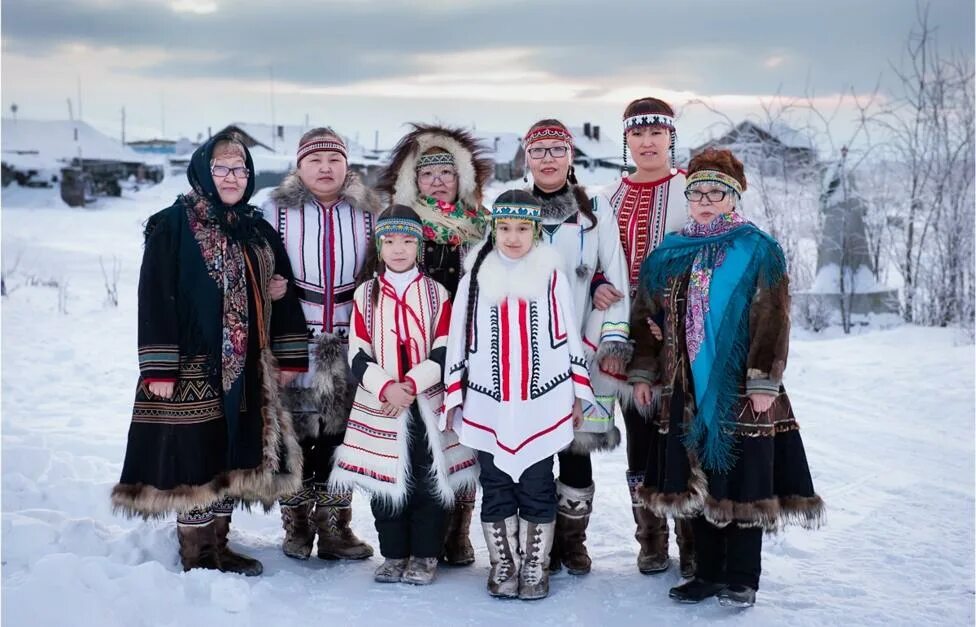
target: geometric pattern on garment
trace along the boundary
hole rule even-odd
[[[179,366],[179,373],[172,399],[163,399],[149,393],[147,384],[141,379],[133,410],[132,421],[136,423],[150,423],[179,425],[196,424],[217,420],[223,418],[223,410],[221,394],[209,381],[208,356],[198,356],[191,358],[183,358]]]

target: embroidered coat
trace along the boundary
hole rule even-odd
[[[208,273],[205,257],[221,253],[198,243],[190,224],[194,196],[181,196],[174,205],[152,216],[147,222],[145,250],[139,280],[139,375],[122,476],[112,492],[113,507],[127,514],[151,517],[207,506],[226,496],[272,505],[275,499],[300,487],[302,458],[288,413],[280,404],[277,379],[278,368],[304,370],[308,361],[301,307],[293,294],[272,303],[266,290],[272,273],[292,277],[288,259],[274,231],[260,219],[255,220],[260,238],[241,247],[254,274],[246,276],[247,344],[239,396],[229,395],[222,387],[222,289]],[[172,399],[157,398],[148,391],[149,382],[175,382]],[[262,334],[270,339],[270,351],[260,345]]]
[[[346,362],[352,303],[357,277],[366,263],[367,252],[373,236],[373,222],[381,207],[376,194],[363,185],[357,173],[349,172],[338,201],[330,206],[322,205],[304,185],[296,172],[291,172],[263,205],[264,216],[278,234],[294,271],[294,281],[289,282],[288,291],[298,298],[306,319],[308,351],[311,357],[309,369],[286,389],[285,400],[295,417],[295,426],[301,440],[314,439],[321,434],[342,433],[352,401],[351,380]]]
[[[443,370],[451,313],[451,304],[446,289],[431,278],[419,273],[400,296],[384,275],[366,282],[356,290],[353,305],[353,329],[350,338],[349,361],[352,374],[358,385],[343,444],[337,449],[330,481],[333,486],[345,489],[359,487],[398,506],[405,502],[411,480],[407,423],[412,410],[418,412],[431,446],[437,494],[446,507],[453,505],[455,490],[475,489],[477,481],[477,462],[473,451],[460,443],[454,431],[442,432],[437,425],[443,402]],[[415,405],[398,416],[387,416],[381,411],[385,389],[397,381],[410,381],[418,393]],[[375,283],[378,302],[371,302]]]
[[[601,372],[599,362],[605,356],[618,356],[626,362],[630,359],[629,330],[630,296],[622,286],[628,285],[627,267],[614,217],[609,207],[591,199],[591,205],[597,220],[595,225],[579,211],[577,197],[572,186],[568,185],[555,194],[546,194],[537,189],[532,192],[541,201],[543,216],[543,240],[559,252],[561,260],[560,268],[566,276],[573,305],[574,317],[579,327],[596,402],[586,413],[583,428],[576,432],[573,451],[579,453],[614,449],[621,441],[619,429],[613,425],[614,402],[622,386],[618,380]],[[624,293],[624,297],[605,311],[595,310],[592,300],[594,278],[598,272]]]
[[[782,383],[788,353],[790,296],[786,277],[771,289],[756,289],[749,311],[749,350],[740,372],[740,402],[733,408],[735,462],[727,473],[711,473],[701,465],[695,454],[685,449],[682,438],[695,418],[695,394],[688,356],[685,321],[689,274],[670,281],[664,292],[651,295],[641,286],[630,317],[636,348],[629,372],[630,381],[664,385],[660,412],[655,416],[648,464],[643,484],[637,490],[643,505],[659,516],[692,517],[702,514],[719,527],[734,522],[744,526],[759,526],[771,531],[789,522],[815,528],[824,517],[824,503],[814,490],[797,421]],[[756,414],[747,395],[754,392],[777,394],[770,410]],[[651,334],[645,319],[663,315],[661,342]]]
[[[561,269],[564,262],[556,250],[543,243],[511,265],[492,250],[479,268],[470,339],[465,337],[471,275],[463,276],[452,316],[447,351],[446,395],[442,427],[451,411],[453,429],[458,432],[461,444],[493,454],[495,465],[517,481],[527,467],[567,447],[573,440],[572,409],[577,398],[591,405],[594,401],[568,279]],[[469,273],[477,252],[473,250],[465,266]]]

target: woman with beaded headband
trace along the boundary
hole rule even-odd
[[[601,206],[608,206],[613,212],[626,261],[629,292],[632,298],[636,292],[641,264],[667,233],[681,229],[687,216],[683,194],[685,187],[685,172],[676,167],[675,154],[676,133],[673,108],[661,99],[648,97],[635,100],[628,104],[623,113],[623,160],[626,168],[629,152],[637,169],[610,187],[611,193],[601,197]],[[665,572],[670,564],[668,553],[669,535],[667,520],[656,516],[638,504],[635,494],[636,486],[641,482],[651,441],[660,436],[650,430],[646,416],[655,411],[652,406],[637,406],[633,403],[631,386],[621,380],[619,401],[627,433],[627,480],[636,527],[635,537],[640,545],[637,563],[640,572],[646,574]],[[689,521],[678,520],[675,524],[682,576],[689,577],[694,573],[693,535]],[[598,298],[596,306],[602,309],[611,303]],[[655,398],[661,396],[658,388]]]
[[[549,555],[555,529],[557,498],[553,473],[553,455],[572,443],[574,427],[582,424],[583,406],[594,402],[568,276],[562,271],[563,259],[553,247],[539,242],[541,214],[539,203],[525,190],[510,190],[499,196],[492,207],[492,236],[465,260],[467,274],[462,278],[453,310],[448,345],[443,426],[459,433],[460,442],[478,451],[483,496],[481,518],[491,562],[488,589],[492,596],[537,599],[548,595]]]
[[[422,271],[445,287],[453,300],[463,270],[462,264],[467,251],[484,238],[489,213],[482,205],[482,189],[493,173],[493,162],[484,156],[483,149],[471,134],[461,129],[432,125],[413,124],[412,129],[393,149],[390,163],[380,174],[376,188],[390,197],[392,202],[411,207],[422,220],[424,236],[420,265]],[[448,522],[443,558],[446,563],[454,565],[467,565],[474,562],[474,550],[468,538],[476,493],[471,491],[456,494],[454,509]]]
[[[790,299],[785,257],[774,239],[741,216],[739,205],[746,183],[742,165],[729,151],[709,149],[690,160],[685,193],[691,218],[679,232],[668,234],[642,265],[638,295],[631,315],[635,352],[628,374],[637,404],[650,404],[652,384],[664,385],[654,426],[658,436],[650,448],[643,481],[637,488],[638,500],[655,515],[691,519],[695,530],[695,578],[670,590],[671,598],[691,604],[716,595],[724,606],[752,606],[760,578],[762,534],[793,522],[813,528],[822,522],[825,506],[814,490],[799,429],[782,381],[788,353]],[[653,334],[646,319],[660,319],[661,339]]]
[[[176,513],[180,560],[184,570],[204,568],[257,576],[264,569],[259,561],[228,549],[231,514],[237,501],[260,502],[269,509],[278,497],[297,489],[301,483],[301,453],[288,412],[283,408],[279,388],[307,368],[308,356],[302,307],[292,293],[273,303],[268,288],[272,272],[291,277],[288,258],[275,232],[248,202],[254,190],[253,163],[249,152],[238,136],[221,132],[194,151],[186,173],[191,189],[178,197],[173,205],[149,217],[145,229],[145,246],[138,289],[138,340],[140,373],[120,481],[112,490],[112,507],[128,515],[155,518]]]
[[[458,490],[473,491],[477,481],[477,463],[472,450],[458,444],[457,434],[439,430],[439,412],[443,402],[444,363],[452,303],[445,288],[418,270],[418,255],[423,241],[422,222],[411,208],[393,204],[376,221],[375,237],[380,259],[377,276],[360,285],[355,292],[349,359],[352,374],[358,386],[343,444],[337,449],[330,484],[342,490],[358,487],[371,493],[373,512],[384,562],[375,572],[376,581],[386,583],[402,582],[420,585],[432,583],[442,549],[448,514]]]
[[[278,293],[293,293],[300,299],[306,317],[310,367],[286,390],[285,399],[293,414],[304,457],[304,483],[300,490],[279,501],[285,535],[282,550],[287,556],[302,560],[309,559],[317,534],[318,538],[317,555],[323,559],[366,559],[374,550],[351,531],[352,491],[336,491],[328,487],[333,454],[343,439],[355,389],[346,360],[356,278],[364,266],[375,216],[381,208],[376,194],[363,185],[358,175],[348,169],[346,142],[331,128],[316,128],[305,133],[298,143],[295,168],[272,193],[263,207],[265,218],[274,227],[285,246],[295,273],[294,281],[272,284]]]
[[[542,215],[542,239],[558,251],[562,259],[562,268],[568,279],[574,305],[574,318],[579,324],[597,403],[590,407],[571,447],[559,454],[559,509],[551,568],[558,570],[563,564],[571,574],[583,575],[592,568],[585,541],[595,488],[590,454],[598,450],[611,450],[620,444],[620,432],[613,423],[613,406],[619,385],[614,378],[622,376],[631,352],[628,329],[629,301],[627,273],[617,228],[609,209],[600,210],[576,179],[573,167],[573,138],[567,127],[557,120],[547,119],[532,125],[523,141],[528,165],[534,181],[533,194],[540,203]],[[595,298],[614,300],[605,310],[596,309]],[[606,278],[600,286],[595,280],[598,274]]]

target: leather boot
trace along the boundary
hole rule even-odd
[[[693,529],[692,520],[688,519],[675,519],[675,528],[679,550],[680,573],[683,578],[689,579],[695,577],[696,567],[694,534]]]
[[[518,584],[518,598],[525,600],[535,600],[547,597],[549,593],[549,572],[548,563],[550,551],[555,531],[555,522],[538,524],[519,519],[519,543],[522,561]]]
[[[374,552],[372,547],[357,537],[350,528],[352,492],[345,493],[317,493],[314,520],[318,533],[318,541],[317,554],[319,558],[330,560],[358,560],[370,558]]]
[[[442,560],[448,564],[460,566],[472,564],[475,560],[474,550],[469,538],[471,521],[474,507],[474,491],[460,492],[455,495],[455,505],[448,517]]]
[[[558,508],[555,526],[555,538],[558,548],[554,553],[572,575],[584,575],[591,571],[591,561],[585,545],[587,527],[592,509],[592,502],[595,488],[593,484],[584,489],[571,488],[557,481]]]
[[[177,524],[177,530],[179,545],[179,553],[184,572],[197,568],[210,569],[219,569],[219,563],[217,558],[216,541],[213,521],[204,524],[196,525],[189,525]]]
[[[310,557],[315,538],[315,529],[312,524],[311,515],[314,506],[314,502],[310,500],[293,505],[280,504],[282,523],[285,533],[282,549],[286,556],[297,559],[306,560]]]
[[[490,559],[490,569],[487,584],[488,591],[491,596],[506,598],[515,598],[519,596],[519,578],[520,564],[519,541],[519,520],[517,516],[511,516],[502,521],[496,522],[483,522],[482,526]]]
[[[238,553],[228,548],[228,537],[231,519],[231,515],[216,515],[213,525],[215,537],[215,544],[219,567],[222,572],[230,572],[252,576],[262,575],[263,567],[260,561]]]
[[[637,497],[636,489],[643,481],[643,473],[635,473],[627,472],[627,479],[631,497],[633,514],[636,525],[635,538],[638,542],[640,547],[637,559],[638,570],[643,574],[655,574],[663,572],[669,568],[670,562],[668,554],[669,532],[666,518],[658,517],[642,506]]]

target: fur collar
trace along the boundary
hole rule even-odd
[[[511,265],[502,260],[495,250],[489,252],[479,269],[477,277],[480,295],[492,304],[497,304],[507,297],[528,300],[534,300],[545,297],[549,286],[549,279],[554,271],[561,267],[561,258],[556,249],[541,241],[535,248],[519,261]],[[464,262],[466,272],[470,272],[479,252],[484,245],[484,241],[468,253]]]
[[[393,203],[412,206],[418,198],[418,190],[416,180],[416,164],[420,155],[428,149],[436,146],[452,154],[458,174],[458,198],[469,207],[480,207],[482,196],[482,188],[494,173],[494,163],[486,157],[484,149],[473,135],[461,129],[428,125],[414,125],[414,129],[403,138],[392,151],[390,163],[380,175],[377,184],[377,189],[390,195]]]
[[[377,215],[382,209],[379,197],[373,190],[364,185],[358,173],[348,169],[346,178],[339,196],[355,208],[365,212]],[[298,176],[297,170],[293,170],[270,195],[270,199],[279,207],[295,208],[304,206],[315,201],[314,197]]]
[[[543,221],[549,223],[561,223],[579,211],[579,205],[571,185],[567,185],[562,189],[550,195],[535,188],[527,190],[534,195],[541,205],[541,213]]]

